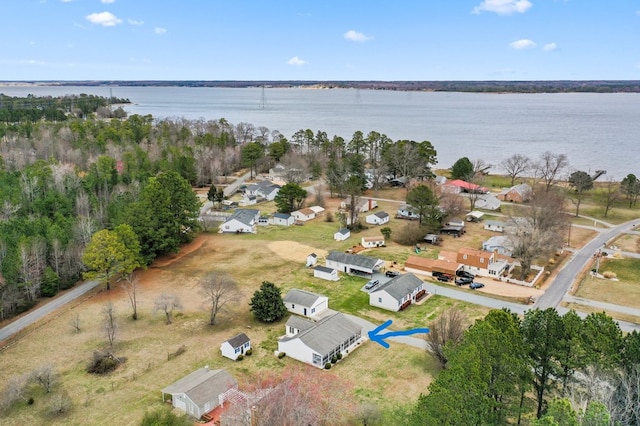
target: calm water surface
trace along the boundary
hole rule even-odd
[[[430,140],[438,152],[439,167],[449,167],[459,158],[464,156],[497,165],[501,160],[517,152],[535,158],[547,150],[568,155],[572,170],[592,171],[605,168],[608,177],[620,179],[629,173],[640,174],[640,94],[604,94],[582,93],[554,94],[482,94],[439,92],[405,92],[340,89],[329,90],[257,88],[237,89],[223,88],[147,87],[64,87],[42,86],[20,87],[0,86],[0,92],[11,96],[76,94],[82,93],[129,98],[134,104],[124,108],[131,114],[151,114],[156,118],[175,117],[212,120],[224,118],[234,125],[243,122],[279,131],[288,138],[299,129],[323,130],[331,137],[338,134],[348,141],[355,131],[378,131],[394,139]]]

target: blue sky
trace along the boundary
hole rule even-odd
[[[420,80],[537,80],[640,79],[640,0],[218,0],[1,0],[0,52],[0,80]]]

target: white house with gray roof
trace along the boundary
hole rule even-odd
[[[237,360],[238,356],[243,355],[251,348],[251,343],[249,338],[245,333],[241,333],[222,343],[220,348],[222,355],[228,358],[233,360]]]
[[[338,230],[334,235],[334,240],[339,241],[343,241],[349,238],[351,234],[350,233],[350,229],[345,227]]]
[[[371,277],[373,273],[379,270],[384,264],[383,260],[362,255],[344,253],[337,251],[331,251],[326,258],[326,266],[341,272],[351,275],[355,275],[365,277]]]
[[[282,300],[289,312],[311,318],[327,310],[328,308],[328,297],[313,293],[305,290],[297,289],[291,289]]]
[[[504,232],[507,225],[505,222],[493,220],[486,220],[484,224],[484,229],[487,230],[495,232]]]
[[[291,226],[295,223],[295,219],[291,214],[287,213],[274,213],[269,220],[269,223],[273,225],[287,226]]]
[[[398,276],[380,285],[369,294],[370,301],[370,305],[393,311],[400,311],[418,299],[426,293],[423,281],[412,273],[406,273]]]
[[[370,215],[366,215],[365,222],[369,224],[379,225],[383,225],[389,223],[390,218],[389,214],[383,211],[379,211]]]
[[[319,265],[314,268],[314,277],[326,280],[333,281],[338,281],[339,277],[337,271],[334,269]]]
[[[253,209],[236,209],[234,213],[230,216],[220,225],[219,230],[220,233],[257,233],[257,224],[260,217],[260,211]]]
[[[162,390],[162,397],[164,402],[167,394],[171,397],[171,403],[175,408],[185,412],[194,418],[199,419],[205,414],[222,405],[224,401],[224,394],[231,389],[237,389],[238,383],[226,370],[222,369],[211,370],[207,367],[203,367],[193,372],[172,384]]]
[[[323,368],[325,364],[331,362],[332,357],[339,353],[344,356],[357,347],[362,341],[362,327],[355,323],[342,313],[336,313],[316,322],[308,321],[298,317],[292,316],[286,324],[286,335],[280,338],[278,345],[278,352],[283,352],[289,357],[319,368]]]

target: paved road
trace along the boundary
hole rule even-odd
[[[491,297],[483,296],[481,292],[474,293],[458,290],[454,288],[444,287],[426,282],[424,284],[425,289],[431,293],[483,306],[493,309],[498,309],[507,308],[513,312],[519,314],[524,314],[525,311],[531,308],[530,306],[505,301],[497,299]]]
[[[596,253],[618,235],[640,224],[640,218],[626,223],[606,229],[602,229],[599,234],[582,248],[574,253],[557,275],[549,287],[542,296],[539,297],[534,306],[536,308],[545,309],[551,307],[558,308],[563,299],[571,287],[576,277],[587,265]]]
[[[226,186],[223,190],[224,195],[228,197],[229,197],[236,193],[240,186],[245,183],[245,181],[249,179],[251,175],[251,172],[248,172],[241,176],[233,182]]]
[[[75,287],[61,296],[52,300],[44,305],[17,319],[6,326],[0,329],[0,342],[10,337],[37,321],[68,303],[85,294],[99,285],[99,281],[89,281]]]
[[[407,336],[395,336],[387,338],[390,341],[406,344],[412,346],[422,349],[427,349],[427,342],[423,338]],[[362,336],[368,339],[368,332],[374,329],[381,324],[375,324],[369,321],[354,315],[348,314],[344,314],[351,320],[362,327]],[[381,350],[384,350],[385,348],[380,347]]]

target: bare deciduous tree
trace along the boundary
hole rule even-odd
[[[137,309],[138,301],[138,288],[139,280],[137,274],[126,274],[123,281],[121,282],[121,286],[127,294],[132,310],[132,320],[138,320],[138,313]]]
[[[66,391],[60,391],[51,397],[49,404],[49,410],[51,414],[60,416],[65,414],[70,411],[73,406],[73,402],[69,395]]]
[[[549,151],[542,153],[535,166],[536,177],[542,180],[546,192],[549,192],[552,186],[560,179],[560,175],[569,165],[569,164],[566,154],[555,154]]]
[[[42,386],[46,393],[49,393],[55,384],[57,377],[54,367],[50,364],[45,364],[47,365],[42,365],[33,370],[30,377],[32,381]]]
[[[103,329],[108,342],[110,347],[114,344],[116,338],[117,332],[117,324],[115,316],[115,308],[112,302],[107,302],[103,308]]]
[[[531,159],[525,155],[519,154],[514,154],[500,162],[500,166],[507,174],[511,179],[511,186],[514,186],[516,179],[531,169]]]
[[[613,178],[608,178],[605,183],[603,188],[598,192],[598,197],[601,201],[604,207],[604,215],[605,219],[616,201],[621,198],[620,183],[615,181]]]
[[[76,313],[72,318],[70,321],[70,324],[72,328],[75,333],[79,333],[81,330],[81,322],[80,318],[79,313]]]
[[[162,293],[155,301],[154,313],[160,311],[164,312],[166,319],[166,324],[172,324],[173,311],[182,309],[182,305],[180,300],[176,295],[170,294]]]
[[[441,314],[429,327],[429,332],[425,336],[428,346],[427,350],[433,354],[440,363],[443,368],[446,366],[447,360],[444,348],[448,344],[457,344],[463,339],[464,331],[468,325],[468,320],[465,314],[460,309],[452,308]]]
[[[209,325],[215,325],[217,315],[224,307],[228,302],[236,302],[240,300],[241,294],[236,283],[231,276],[225,273],[217,272],[211,272],[204,277],[200,283],[200,293],[204,296],[206,304],[210,314]]]

